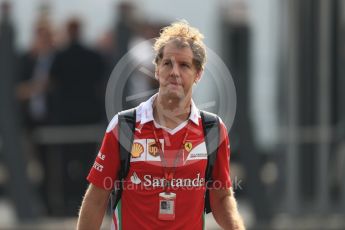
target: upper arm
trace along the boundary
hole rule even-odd
[[[232,189],[222,189],[218,190],[214,189],[210,191],[211,206],[213,215],[218,224],[224,229],[239,230],[244,230],[245,228],[242,217],[238,211],[237,205]]]
[[[210,201],[212,209],[213,211],[213,206],[215,206],[219,203],[223,202],[226,199],[231,198],[229,199],[234,199],[234,197],[233,193],[232,188],[228,189],[210,189]]]
[[[95,229],[99,229],[102,223],[103,218],[106,210],[110,194],[110,191],[98,187],[92,184],[90,184],[87,190],[83,200],[81,208],[79,213],[79,217],[77,227],[78,230]]]
[[[210,203],[212,211],[212,213],[217,222],[221,224],[222,223],[229,218],[234,217],[232,216],[237,216],[238,212],[237,207],[237,203],[235,198],[233,192],[232,188],[228,189],[211,189],[210,192]]]
[[[82,204],[81,208],[80,213],[86,213],[90,212],[90,211],[103,216],[107,206],[109,199],[111,191],[100,188],[92,184],[90,184],[85,194]]]
[[[93,203],[102,204],[102,203],[106,203],[108,202],[111,191],[112,190],[106,190],[102,188],[100,188],[92,184],[90,184],[86,192],[84,200],[85,199],[87,199]]]
[[[228,189],[231,187],[230,170],[230,145],[227,131],[225,126],[221,121],[220,126],[220,143],[218,147],[218,150],[214,167],[212,173],[213,182],[213,186],[212,187],[216,189]]]

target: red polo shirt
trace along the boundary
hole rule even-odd
[[[199,111],[192,102],[190,118],[172,130],[160,126],[153,120],[152,105],[155,95],[147,101],[137,106],[137,114],[135,134],[132,148],[129,172],[124,182],[124,190],[120,201],[113,215],[112,229],[202,229],[204,225],[205,172],[207,163],[207,153]],[[101,148],[93,166],[87,178],[89,182],[101,188],[112,189],[120,167],[119,145],[117,138],[118,119],[116,115],[109,125],[105,134]],[[225,125],[221,122],[220,136],[221,140],[213,172],[214,188],[230,188],[231,184],[229,168],[229,161],[230,153],[229,142]],[[175,210],[175,219],[171,221],[162,220],[158,219],[159,205],[159,193],[163,192],[165,181],[164,172],[168,172],[173,176],[171,180],[171,192],[176,193]],[[163,157],[157,153],[156,137],[161,143]]]

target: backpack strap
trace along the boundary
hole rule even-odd
[[[119,144],[120,162],[120,169],[118,175],[118,179],[119,183],[116,184],[115,190],[112,191],[112,209],[115,209],[121,197],[123,189],[122,183],[124,178],[126,178],[129,171],[130,163],[130,157],[131,149],[134,137],[135,126],[136,122],[136,108],[131,109],[127,110],[118,113],[118,140]]]
[[[205,203],[205,212],[208,213],[212,211],[211,209],[209,195],[209,191],[208,187],[213,181],[212,174],[217,155],[220,137],[219,138],[220,128],[220,121],[217,115],[204,111],[200,111],[201,118],[203,127],[206,145],[207,151],[207,156],[208,160],[207,163],[205,177],[206,186]]]

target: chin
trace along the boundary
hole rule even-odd
[[[185,96],[185,95],[183,91],[182,92],[179,90],[168,90],[170,89],[166,90],[164,93],[164,96],[169,97],[171,99],[180,100],[186,97]]]

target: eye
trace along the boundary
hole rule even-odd
[[[185,68],[190,68],[190,64],[186,63],[181,63],[181,66]]]
[[[171,63],[171,61],[167,60],[165,61],[163,61],[163,65],[165,66],[169,66]]]

